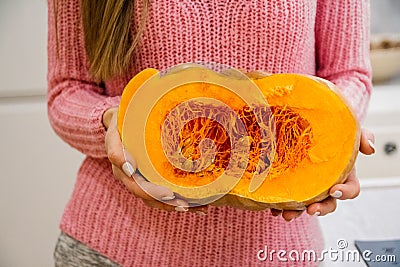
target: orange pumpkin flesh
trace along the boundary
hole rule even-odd
[[[131,99],[138,88],[142,85],[143,81],[145,81],[151,77],[159,72],[155,69],[149,68],[144,70],[137,75],[132,78],[126,86],[126,90],[123,91],[120,101],[120,102],[117,119],[118,117],[118,130],[121,135],[122,131],[123,121],[124,120],[125,114],[128,107]]]
[[[268,207],[280,209],[304,209],[308,204],[327,198],[329,188],[345,179],[352,168],[358,151],[360,132],[358,123],[349,107],[332,84],[319,78],[294,74],[276,74],[264,77],[257,72],[249,75],[261,91],[269,105],[275,125],[275,144],[270,140],[263,140],[257,123],[254,117],[255,112],[268,115],[268,111],[262,108],[251,110],[241,98],[233,92],[216,84],[198,82],[186,83],[176,87],[164,94],[158,96],[157,101],[149,105],[151,112],[145,116],[136,116],[141,107],[131,107],[130,102],[133,96],[146,98],[150,91],[143,92],[140,87],[152,77],[160,75],[153,69],[147,69],[136,75],[126,87],[122,96],[118,116],[118,126],[124,145],[137,161],[139,170],[148,180],[157,184],[169,186],[173,191],[184,197],[194,201],[204,199],[223,193],[216,188],[201,188],[217,179],[227,168],[231,154],[231,140],[220,124],[208,118],[195,118],[178,130],[173,127],[173,119],[178,116],[167,119],[172,110],[182,103],[195,98],[206,97],[223,102],[236,112],[245,126],[249,135],[250,150],[244,174],[224,199],[230,201],[237,201],[256,206],[258,202]],[[213,140],[217,152],[212,164],[200,171],[189,171],[192,166],[190,162],[184,162],[185,166],[175,167],[168,159],[164,147],[170,141],[168,135],[161,135],[166,121],[168,126],[166,130],[179,136],[179,149],[183,156],[190,160],[200,159],[200,143],[205,137]],[[262,173],[267,170],[265,179],[255,191],[248,190],[254,173]],[[215,110],[212,103],[194,102],[183,109],[189,112],[199,106]],[[162,180],[154,178],[149,166],[141,163],[144,157],[148,159],[157,173],[170,183],[165,184]],[[138,139],[143,139],[147,154],[136,150]],[[268,149],[264,151],[261,142],[272,142],[265,147],[274,149]],[[183,71],[175,75],[189,75],[192,70]],[[137,125],[144,125],[144,132],[139,131]],[[147,105],[143,100],[138,105]],[[188,191],[190,187],[199,189]]]

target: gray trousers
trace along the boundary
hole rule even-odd
[[[55,267],[90,267],[94,266],[105,267],[119,267],[119,265],[75,239],[62,232],[59,237],[55,248],[54,255]]]

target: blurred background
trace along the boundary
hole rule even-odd
[[[79,163],[83,156],[61,141],[53,132],[48,122],[46,102],[46,83],[47,61],[46,53],[47,37],[47,0],[0,0],[0,123],[1,127],[0,150],[0,263],[0,267],[54,266],[52,259],[53,249],[59,232],[58,225],[64,207],[72,190]]]
[[[52,131],[47,120],[46,105],[46,76],[47,4],[45,0],[0,0],[0,122],[1,128],[0,149],[0,266],[12,267],[37,266],[53,266],[52,253],[59,232],[58,225],[62,212],[72,190],[76,173],[83,156],[61,141]],[[400,239],[400,209],[398,205],[400,201],[400,106],[397,102],[400,98],[400,0],[371,0],[371,56],[374,72],[374,88],[368,114],[363,126],[372,130],[376,135],[376,154],[372,157],[360,156],[357,162],[358,172],[362,187],[362,194],[355,200],[340,202],[336,212],[320,219],[324,234],[326,246],[336,248],[337,240],[343,238],[347,240],[350,248],[354,248],[353,244],[354,240],[381,240]],[[340,266],[365,266],[363,262],[340,263]],[[329,266],[334,263],[325,262],[324,266]]]

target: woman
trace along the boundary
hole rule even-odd
[[[220,63],[247,71],[262,70],[273,73],[294,72],[320,76],[337,84],[356,111],[360,121],[364,117],[371,89],[371,73],[368,54],[369,22],[368,1],[341,1],[319,0],[283,1],[279,0],[213,1],[110,0],[96,1],[87,0],[57,1],[49,0],[48,91],[48,112],[52,127],[63,140],[87,156],[78,173],[74,191],[63,215],[60,227],[62,232],[55,253],[56,266],[240,266],[271,265],[275,266],[312,265],[316,262],[281,262],[277,260],[261,262],[256,253],[266,246],[276,250],[319,250],[322,246],[322,236],[315,215],[325,215],[336,209],[336,199],[355,198],[359,192],[359,184],[353,170],[345,183],[330,188],[331,197],[308,207],[307,212],[267,210],[254,212],[227,206],[188,208],[185,201],[176,197],[170,190],[150,184],[136,173],[134,159],[125,162],[120,138],[116,129],[116,112],[122,90],[132,76],[144,69],[150,67],[162,70],[179,63],[200,61]],[[359,150],[368,154],[373,153],[373,136],[364,130]],[[146,189],[154,198],[149,196],[142,188]],[[169,205],[157,200],[165,200]],[[207,212],[206,216],[198,215]]]

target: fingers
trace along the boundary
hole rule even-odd
[[[332,187],[329,192],[331,196],[320,202],[309,205],[307,209],[307,213],[311,215],[317,215],[322,216],[332,212],[336,210],[337,204],[337,199],[343,200],[348,199],[352,199],[358,196],[360,192],[360,185],[356,173],[354,167],[348,176],[346,180],[343,184],[338,184]]]
[[[301,215],[304,211],[305,210],[296,211],[298,210],[284,210],[282,213],[282,217],[287,221],[289,222],[292,221]]]
[[[271,214],[276,217],[277,216],[282,215],[282,218],[286,220],[288,222],[292,221],[300,216],[304,211],[305,210],[283,210],[271,209]]]
[[[133,177],[142,190],[144,191],[149,195],[158,200],[163,200],[165,201],[174,199],[175,197],[174,193],[168,188],[164,186],[154,185],[156,184],[151,183],[144,179],[144,177],[139,174],[134,174]]]
[[[141,175],[136,173],[131,177],[126,176],[124,172],[120,169],[113,165],[114,174],[118,179],[122,181],[127,189],[133,194],[143,200],[145,204],[151,207],[165,210],[170,211],[180,211],[184,212],[186,211],[195,212],[201,214],[205,214],[207,210],[207,206],[188,207],[190,206],[188,202],[182,199],[175,198],[174,193],[169,189],[163,186],[159,186],[151,183],[145,180]]]
[[[360,186],[358,178],[357,178],[355,169],[354,167],[343,184],[339,184],[335,185],[330,189],[329,194],[330,192],[330,197],[320,202],[311,204],[307,208],[307,213],[311,215],[317,215],[322,216],[332,212],[336,210],[337,204],[337,199],[344,200],[348,199],[352,199],[358,196],[360,192]]]
[[[307,213],[310,215],[314,215],[323,216],[332,212],[336,210],[337,205],[337,201],[336,199],[332,197],[329,197],[324,200],[320,202],[314,203],[308,206],[307,209]]]
[[[132,177],[128,177],[122,170],[114,165],[112,165],[113,172],[115,177],[122,182],[129,192],[140,198],[146,199],[149,200],[153,200],[153,197],[146,193],[135,181]]]
[[[123,147],[120,136],[117,126],[117,117],[115,114],[111,119],[110,124],[107,131],[105,141],[107,155],[109,160],[113,165],[117,166],[123,170],[127,176],[132,176],[135,171],[137,167],[136,162],[133,158]]]
[[[120,136],[117,127],[117,116],[113,116],[110,122],[109,128],[108,129],[106,133],[105,143],[107,155],[110,162],[114,165],[119,167],[121,169],[126,161],[124,155],[124,151]],[[132,169],[136,169],[134,165],[137,164],[133,161],[134,162],[130,162]]]
[[[282,214],[282,210],[272,209],[271,208],[271,213],[274,217],[278,216]]]
[[[133,177],[129,177],[120,169],[113,164],[113,172],[115,177],[119,180],[126,186],[128,190],[136,196],[148,200],[152,200],[156,199],[159,200],[171,200],[175,198],[174,193],[169,189],[165,187],[156,185],[151,183],[147,181],[139,174],[135,173]]]
[[[358,179],[356,175],[356,171],[354,167],[343,184],[339,184],[335,185],[331,188],[329,194],[334,198],[342,200],[348,199],[352,199],[358,196],[360,192],[360,184]]]
[[[374,147],[375,139],[374,134],[372,133],[368,130],[363,128],[361,131],[360,147],[359,149],[363,154],[370,155],[375,153],[375,145]]]

